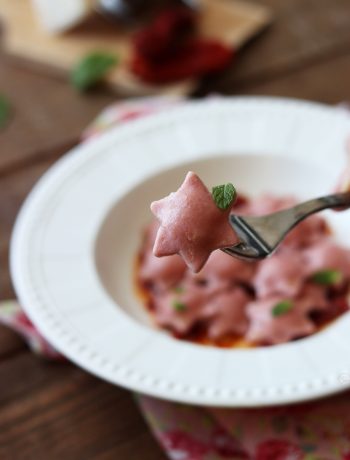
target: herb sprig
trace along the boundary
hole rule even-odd
[[[86,91],[97,84],[107,73],[110,70],[118,63],[118,58],[114,55],[110,53],[100,52],[94,52],[85,56],[74,68],[71,73],[71,81],[74,87],[80,91]]]
[[[341,283],[343,279],[343,274],[338,270],[332,269],[328,269],[330,270],[325,270],[319,271],[313,274],[311,278],[312,281],[317,284],[324,285],[336,285]]]
[[[286,299],[279,302],[272,308],[272,316],[277,317],[278,317],[287,313],[292,310],[293,306],[293,302],[290,300]]]
[[[236,198],[236,191],[232,183],[228,183],[220,185],[212,187],[212,196],[217,207],[221,210],[227,210],[232,205]]]
[[[179,312],[183,312],[187,310],[187,305],[182,302],[178,300],[174,300],[172,305],[175,311]]]

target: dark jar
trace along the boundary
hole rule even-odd
[[[192,9],[197,9],[198,5],[197,0],[99,0],[99,4],[98,8],[100,11],[113,17],[120,22],[125,24],[130,23],[138,23],[148,21],[163,9],[179,6],[183,6]]]

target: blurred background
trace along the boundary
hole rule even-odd
[[[36,181],[56,160],[79,142],[88,125],[93,134],[97,126],[91,122],[108,106],[142,97],[197,98],[215,94],[230,95],[266,95],[299,98],[332,104],[345,103],[350,100],[350,2],[346,0],[256,0],[252,2],[229,0],[152,1],[148,0],[104,0],[100,2],[77,0],[0,0],[1,39],[0,46],[0,300],[15,299],[8,268],[9,240],[16,215],[22,202]],[[68,363],[40,359],[31,352],[23,339],[4,326],[0,326],[0,459],[127,459],[158,460],[166,458],[149,432],[129,392],[100,381]],[[130,109],[126,118],[136,116]]]

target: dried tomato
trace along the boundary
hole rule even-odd
[[[196,22],[196,13],[188,8],[180,7],[165,10],[159,14],[151,24],[137,33],[134,37],[134,45],[136,53],[146,59],[153,60],[160,60],[173,52],[177,47],[181,45],[188,36],[195,30]]]
[[[197,16],[195,11],[182,7],[163,10],[151,24],[139,32],[134,38],[134,55],[131,61],[131,71],[146,82],[156,84],[168,83],[179,80],[192,77],[199,77],[208,73],[219,71],[226,67],[231,60],[233,53],[231,49],[216,41],[191,37],[196,29]]]
[[[231,62],[233,55],[233,50],[222,44],[216,41],[201,39],[192,39],[177,49],[166,57],[159,61],[153,61],[144,57],[143,55],[136,53],[131,63],[131,70],[144,81],[155,84],[164,84],[191,77],[199,77],[204,75],[222,70]]]

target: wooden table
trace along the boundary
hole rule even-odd
[[[129,393],[98,380],[72,365],[44,362],[31,354],[21,340],[6,328],[0,327],[0,458],[15,460],[97,459],[144,460],[158,460],[166,458],[150,434]],[[198,91],[198,96],[217,91],[226,94],[261,94],[302,98],[334,104],[350,98],[350,1],[343,0],[259,0],[275,9],[275,23],[258,39],[252,42],[237,59],[236,64],[222,76],[209,79],[202,84]],[[0,52],[0,91],[8,96],[14,107],[14,119],[0,134],[0,257],[1,262],[0,293],[2,299],[11,298],[15,295],[11,286],[7,264],[9,240],[14,219],[22,201],[35,182],[52,163],[78,142],[82,129],[105,105],[117,99],[116,95],[102,89],[85,96],[75,93],[65,81],[48,75],[44,71],[9,57]]]

